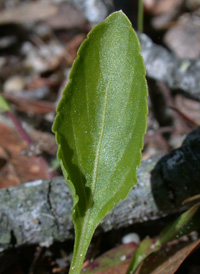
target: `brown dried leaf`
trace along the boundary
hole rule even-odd
[[[173,13],[180,8],[181,5],[183,4],[184,0],[144,0],[144,5],[147,10],[151,13],[155,15],[160,15],[166,13]]]
[[[85,29],[88,23],[82,12],[76,8],[72,5],[68,3],[64,3],[59,6],[59,8],[58,13],[48,19],[47,23],[54,29],[72,29],[74,28]]]
[[[31,156],[30,157],[22,155],[23,151],[29,147],[26,142],[22,140],[21,136],[19,134],[15,129],[11,128],[4,124],[0,123],[0,134],[1,132],[0,144],[1,150],[5,158],[6,157],[7,162],[0,170],[0,188],[6,188],[10,186],[18,185],[25,182],[29,181],[33,181],[39,179],[45,179],[49,178],[49,173],[46,164],[41,157]]]
[[[37,100],[30,98],[26,98],[21,95],[17,94],[14,95],[9,93],[5,94],[4,92],[3,96],[5,99],[12,103],[15,103],[17,106],[17,110],[20,111],[33,114],[46,114],[51,112],[55,112],[55,104],[50,102],[41,100]]]
[[[198,101],[187,98],[184,96],[180,94],[177,94],[175,98],[175,105],[178,110],[187,116],[196,124],[200,125],[200,102]]]
[[[22,23],[26,22],[44,20],[49,17],[53,15],[57,12],[57,7],[54,5],[41,2],[36,2],[32,3],[29,3],[23,4],[17,7],[6,9],[1,11],[0,14],[0,24],[15,23]]]
[[[85,267],[81,273],[88,274],[94,274],[92,273],[99,274],[114,274],[112,273],[119,274],[126,274],[133,252],[135,251],[138,246],[139,245],[132,243],[128,243],[130,244],[124,244],[110,250],[99,257]]]
[[[184,14],[186,15],[181,16],[178,22],[175,26],[168,30],[164,37],[164,40],[167,46],[175,53],[177,57],[182,58],[184,58],[195,59],[200,57],[200,19],[197,17],[193,17],[188,14]]]
[[[71,64],[71,66],[73,62],[77,55],[77,51],[79,47],[83,41],[86,37],[86,35],[84,34],[79,34],[77,35],[73,38],[71,40],[68,44],[67,47],[68,53],[70,54],[72,62]]]
[[[162,249],[158,252],[152,254],[145,260],[141,266],[136,272],[136,274],[174,274],[188,256],[196,249],[200,247],[200,239],[194,242],[184,242],[180,244],[180,243],[176,245],[175,244],[167,245],[166,247]]]
[[[195,242],[192,242],[170,243],[159,251],[150,255],[141,265],[137,270],[135,274],[171,274],[175,273],[187,257],[195,250],[200,247],[200,240],[196,240]],[[122,245],[107,252],[86,266],[81,273],[88,274],[126,274],[129,266],[132,255],[136,249],[136,245],[132,244],[128,244],[126,245]],[[124,262],[122,259],[124,256]]]
[[[28,132],[31,137],[33,142],[40,151],[43,152],[47,153],[49,155],[56,157],[57,150],[57,146],[56,144],[54,135],[46,132],[42,132],[34,129],[28,129]]]

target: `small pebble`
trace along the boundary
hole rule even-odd
[[[14,76],[13,76],[7,79],[7,80],[4,84],[3,90],[7,93],[10,92],[16,93],[14,92],[19,92],[23,91],[23,90],[25,87],[25,82],[24,78],[18,75]]]
[[[123,244],[131,243],[132,242],[136,242],[134,243],[140,242],[140,238],[138,234],[136,233],[128,233],[130,234],[125,234],[127,235],[123,236],[122,241]]]

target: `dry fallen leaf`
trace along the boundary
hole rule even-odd
[[[198,17],[194,17],[188,14],[183,14],[185,15],[181,16],[176,25],[168,30],[164,37],[164,41],[169,48],[175,53],[177,57],[182,58],[184,58],[195,59],[200,57],[200,20]]]
[[[169,244],[158,252],[151,254],[142,264],[136,272],[136,274],[174,274],[188,256],[196,249],[200,247],[200,240],[197,240],[193,242],[186,242],[180,243],[176,245]]]
[[[44,20],[49,17],[57,13],[57,7],[54,5],[41,2],[35,2],[33,3],[29,3],[23,4],[17,7],[6,9],[1,11],[0,14],[0,24],[15,23],[22,23],[34,21]]]
[[[41,114],[39,115],[46,114],[51,112],[55,112],[55,108],[56,108],[55,104],[47,101],[40,100],[36,100],[31,98],[27,98],[19,94],[18,95],[16,94],[14,95],[9,93],[5,94],[4,92],[3,97],[8,101],[17,105],[16,109],[19,111],[20,111],[33,114]]]
[[[180,94],[179,94],[175,96],[175,107],[180,111],[189,117],[195,124],[200,125],[200,102],[195,100],[193,100],[184,96]]]
[[[0,135],[1,133],[0,144],[1,149],[0,152],[0,158],[7,162],[1,166],[0,171],[0,188],[6,188],[11,186],[18,185],[25,182],[32,181],[39,179],[45,179],[49,178],[49,173],[46,164],[41,157],[22,155],[24,150],[28,149],[28,144],[24,141],[16,130],[4,124],[0,123]]]
[[[60,5],[58,9],[58,13],[57,13],[46,21],[49,26],[54,29],[86,29],[88,24],[88,23],[82,12],[69,3],[64,3]]]
[[[200,247],[200,239],[193,242],[189,241],[175,242],[175,241],[170,243],[157,252],[152,254],[144,260],[144,261],[137,270],[135,274],[174,274],[188,256],[195,250]],[[83,269],[81,273],[88,274],[126,274],[133,254],[136,249],[136,244],[131,243],[129,244],[122,245],[105,253],[90,263]]]
[[[133,243],[129,243],[127,244],[121,245],[117,247],[110,250],[97,258],[86,266],[81,273],[88,274],[118,274],[126,274],[133,252],[135,251],[138,246],[137,244]]]
[[[169,13],[173,13],[180,8],[184,1],[185,0],[144,0],[144,5],[145,7],[148,11],[149,12],[155,15],[159,15]]]

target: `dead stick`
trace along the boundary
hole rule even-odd
[[[156,219],[183,210],[182,202],[189,197],[194,195],[200,193],[200,127],[188,135],[182,146],[163,157],[158,162],[158,158],[154,158],[143,161],[141,166],[138,171],[138,185],[130,193],[127,199],[119,203],[112,212],[108,214],[98,228],[99,231],[106,231],[135,223]],[[50,246],[55,241],[63,241],[74,237],[71,215],[72,207],[72,199],[67,185],[62,177],[58,177],[53,179],[36,181],[0,191],[0,250],[2,251],[14,246],[20,246],[26,244],[38,244],[42,246]]]

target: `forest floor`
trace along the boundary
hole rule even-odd
[[[33,1],[3,0],[0,4],[0,94],[9,104],[10,110],[0,114],[0,188],[4,189],[13,186],[17,186],[27,182],[43,179],[48,179],[62,174],[56,156],[57,147],[51,128],[54,120],[57,104],[67,83],[69,73],[79,47],[91,29],[93,25],[85,16],[83,12],[65,1]],[[187,96],[181,90],[168,88],[167,84],[148,77],[149,95],[148,103],[149,107],[148,125],[144,143],[143,160],[158,155],[164,155],[181,146],[183,141],[187,134],[200,125],[200,100]],[[200,2],[193,0],[144,0],[144,32],[157,44],[169,50],[178,60],[200,60]],[[72,254],[73,242],[68,241],[63,243],[55,243],[49,248],[37,246],[25,246],[0,253],[0,274],[67,273]],[[148,236],[155,237],[174,217],[168,217],[160,220],[148,222],[109,232],[100,235],[93,240],[88,253],[86,264],[91,260],[114,248],[110,256],[121,250],[118,259],[124,251],[129,257],[140,240]],[[180,264],[173,273],[187,273],[191,274],[200,273],[199,251],[195,251],[186,261],[186,255],[183,256],[185,261],[179,269]],[[116,9],[123,8],[137,31],[137,1],[127,1],[126,5],[114,0]],[[132,235],[131,232],[136,232],[138,239],[131,238],[132,243],[125,244],[127,235]],[[97,273],[126,273],[118,265],[118,270],[112,268],[108,271]],[[166,270],[170,264],[166,264]]]

